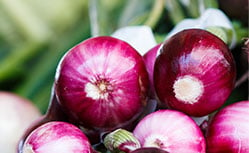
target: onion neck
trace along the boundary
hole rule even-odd
[[[175,95],[175,96],[178,100],[182,101],[187,104],[193,104],[197,102],[203,93],[203,83],[197,78],[193,76],[189,75],[185,75],[178,78],[177,79],[174,83],[173,88]]]

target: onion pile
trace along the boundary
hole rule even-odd
[[[54,149],[61,144],[65,144],[63,151],[75,153],[74,147],[81,152],[94,152],[101,144],[111,152],[122,151],[126,153],[153,152],[164,153],[168,152],[173,153],[183,152],[188,153],[203,153],[215,150],[212,144],[216,143],[214,131],[215,123],[217,116],[207,127],[200,123],[196,123],[192,118],[203,117],[206,123],[207,116],[221,108],[231,93],[234,87],[236,74],[235,63],[231,53],[225,43],[213,34],[201,29],[188,29],[177,33],[164,42],[153,47],[143,56],[129,44],[122,40],[108,36],[90,38],[80,43],[68,51],[63,57],[58,65],[51,97],[51,101],[47,112],[43,118],[30,128],[25,134],[19,144],[19,153],[25,153],[29,152],[40,153],[38,149],[44,151]],[[207,145],[203,132],[203,127],[207,128]],[[242,130],[248,130],[247,126],[241,126]],[[240,118],[235,115],[235,119]],[[242,120],[244,125],[246,120]],[[156,104],[164,105],[162,107]]]

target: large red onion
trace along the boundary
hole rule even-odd
[[[193,116],[204,116],[216,110],[222,106],[229,96],[234,87],[236,71],[235,68],[235,63],[231,53],[225,43],[220,39],[214,35],[204,30],[198,29],[190,29],[179,32],[165,41],[160,51],[161,53],[156,60],[154,70],[154,82],[157,95],[162,102],[170,107],[184,112]]]
[[[34,121],[38,119],[41,115],[39,111],[32,102],[28,100],[13,93],[1,91],[0,94],[0,152],[5,153],[15,153],[17,148],[19,139],[21,139],[22,136],[24,132]]]
[[[63,122],[55,121],[53,122],[49,122],[42,125],[35,129],[27,138],[24,144],[22,151],[22,153],[57,153],[55,152],[62,153],[89,153],[93,152],[90,143],[88,139],[80,129],[73,125],[66,122]]]
[[[205,153],[206,147],[205,139],[199,127],[190,117],[183,113],[175,110],[160,110],[150,114],[145,117],[138,123],[133,132],[134,136],[138,139],[140,143],[143,148],[150,147],[155,147],[166,151],[172,153]]]
[[[63,57],[58,67],[55,82],[55,89],[58,100],[61,105],[69,114],[70,118],[85,128],[103,130],[111,129],[122,126],[131,122],[138,118],[146,104],[147,92],[149,83],[148,76],[142,57],[138,52],[127,43],[121,40],[108,36],[101,36],[86,40],[74,47]]]
[[[207,133],[207,149],[209,153],[248,153],[249,151],[249,118],[249,101],[247,100],[248,101],[243,101],[237,102],[228,106],[227,106],[221,110],[213,117],[208,126]]]

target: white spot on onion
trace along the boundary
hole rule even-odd
[[[23,149],[23,153],[34,153],[34,152],[31,146],[29,145],[25,145]]]
[[[166,146],[168,145],[164,143],[168,141],[167,138],[167,137],[160,135],[154,134],[146,138],[144,145],[144,147],[152,147],[159,148],[164,150],[168,150],[166,149],[170,146]]]
[[[203,93],[203,85],[201,81],[195,77],[194,76],[186,75],[185,76],[179,77],[174,83],[173,87],[175,95],[175,96],[177,99],[189,104],[192,104],[198,101],[198,100],[201,96]]]

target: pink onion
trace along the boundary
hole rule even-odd
[[[246,101],[241,101],[227,106],[219,111],[211,120],[207,130],[207,149],[209,153],[248,153],[249,151],[249,117],[248,119],[249,113],[249,102],[248,100]]]
[[[58,67],[55,82],[55,89],[58,100],[63,109],[69,114],[70,118],[85,128],[101,130],[113,129],[124,125],[136,120],[143,110],[146,104],[148,85],[149,85],[148,76],[142,57],[138,52],[127,43],[121,40],[107,36],[101,36],[86,40],[74,47],[63,57]]]
[[[138,139],[142,147],[156,147],[171,153],[205,153],[206,146],[205,139],[200,129],[196,123],[188,116],[181,112],[174,110],[159,110],[150,114],[145,117],[138,123],[133,132],[134,136]]]
[[[140,148],[135,150],[129,153],[167,153],[169,152],[160,149],[158,148],[148,147],[146,148]]]
[[[161,44],[158,44],[146,52],[143,56],[145,65],[148,73],[150,84],[150,96],[153,98],[155,98],[154,80],[153,79],[154,70],[154,66],[158,52],[159,52],[160,46],[163,44],[159,43]]]
[[[226,44],[220,39],[214,35],[204,30],[198,29],[188,29],[177,33],[164,42],[159,55],[156,60],[154,70],[154,82],[157,95],[164,104],[174,109],[179,110],[192,116],[204,116],[216,110],[222,106],[229,96],[234,86],[236,76],[235,63],[233,57]]]
[[[42,125],[33,131],[27,138],[24,144],[22,152],[23,153],[75,153],[89,153],[93,152],[93,151],[87,137],[82,132],[82,131],[75,126],[66,122],[63,122],[56,121],[52,122],[49,122]]]
[[[1,91],[0,94],[0,148],[0,152],[7,153],[15,153],[17,148],[19,139],[20,139],[24,132],[34,121],[38,119],[41,115],[39,111],[32,102],[28,100],[13,93]]]

